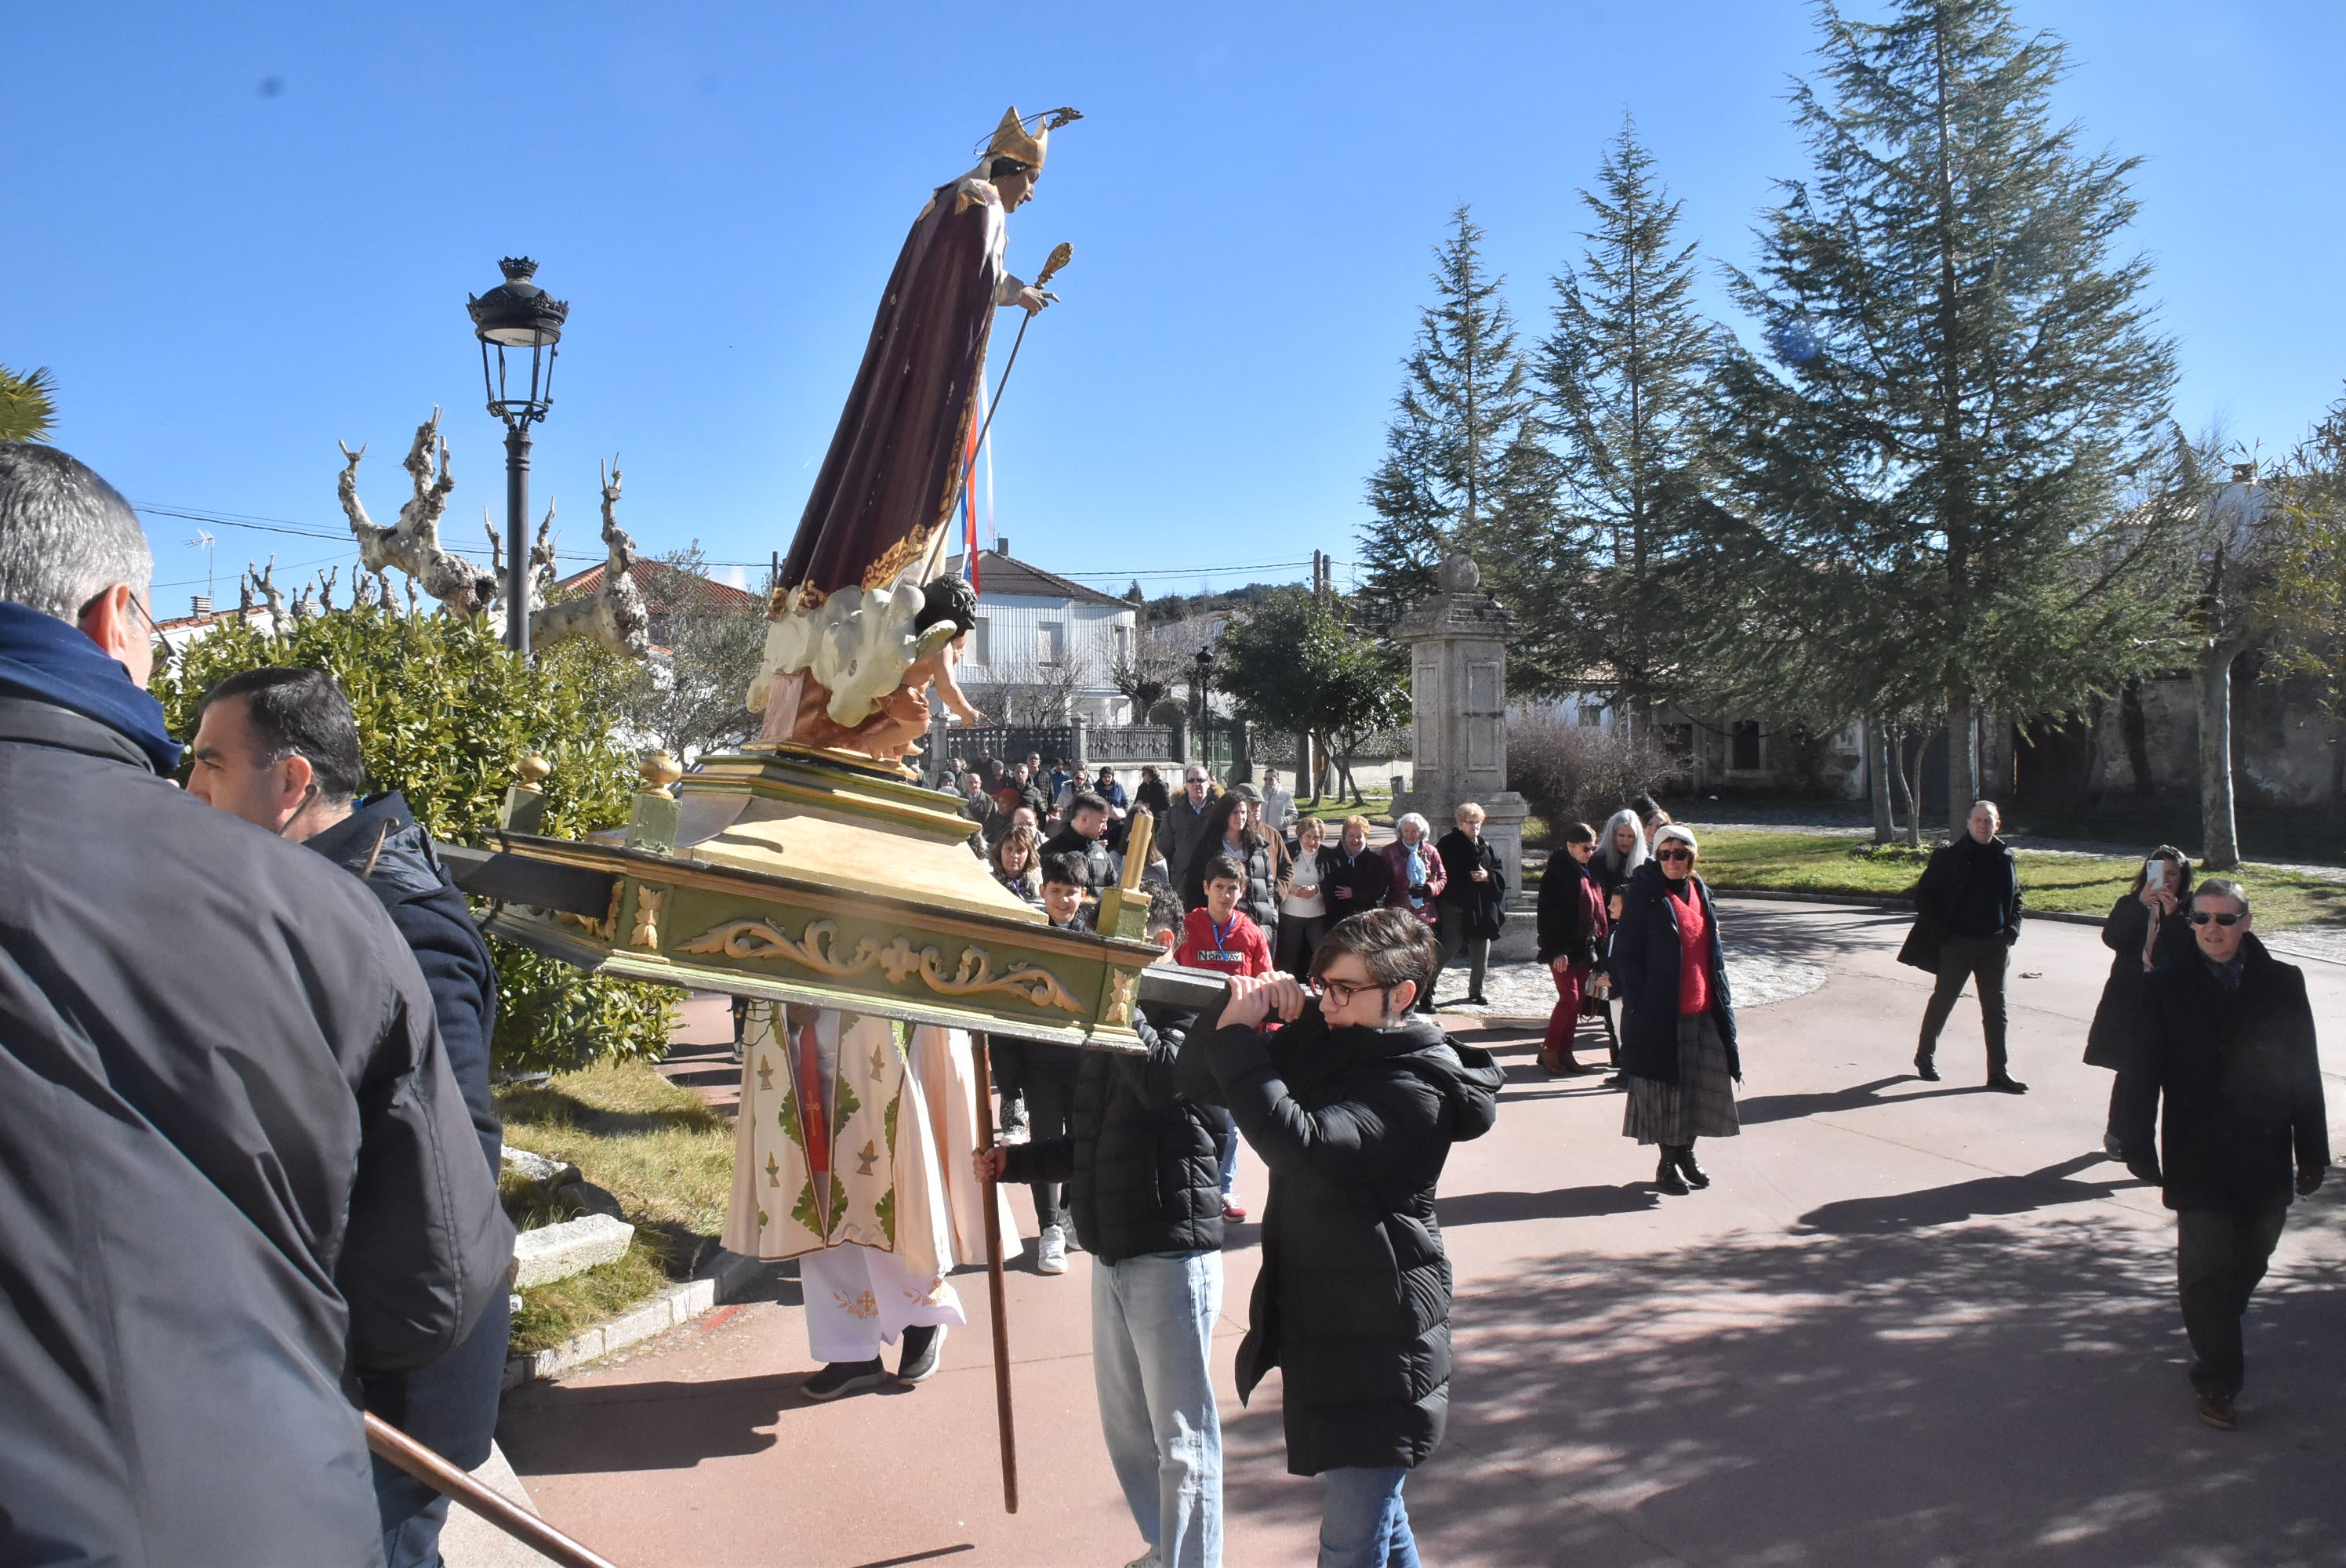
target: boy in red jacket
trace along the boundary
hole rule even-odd
[[[1174,951],[1174,961],[1182,966],[1220,972],[1236,977],[1271,973],[1273,966],[1269,942],[1259,926],[1237,905],[1244,882],[1245,870],[1232,855],[1218,854],[1208,861],[1203,881],[1205,906],[1186,914],[1182,940]]]

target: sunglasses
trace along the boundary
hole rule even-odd
[[[1314,994],[1333,1000],[1340,1005],[1348,1004],[1356,996],[1383,989],[1373,983],[1349,983],[1315,975],[1306,983]]]
[[[1695,858],[1693,851],[1681,848],[1665,848],[1656,852],[1655,858],[1659,860],[1691,860]]]
[[[2213,912],[2195,910],[2188,916],[2192,924],[2201,926],[2213,922],[2222,927],[2229,928],[2248,918],[2246,914],[2230,912]]]

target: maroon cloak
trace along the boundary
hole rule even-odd
[[[926,555],[954,504],[1003,270],[991,239],[1001,219],[991,188],[966,179],[939,188],[912,229],[884,292],[861,367],[781,571],[782,588],[809,587],[817,600],[848,585],[883,589]]]

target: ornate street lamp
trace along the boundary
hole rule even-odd
[[[1200,757],[1209,769],[1214,766],[1211,741],[1211,717],[1209,696],[1212,655],[1209,647],[1201,647],[1194,657],[1195,671],[1191,684],[1198,709],[1198,745]]]
[[[488,411],[507,427],[506,642],[526,659],[529,651],[526,512],[531,423],[544,419],[551,405],[551,375],[569,304],[551,298],[532,281],[537,264],[528,258],[504,258],[499,263],[505,280],[479,297],[468,297],[468,307],[481,346]],[[519,353],[528,353],[526,386],[521,385]]]

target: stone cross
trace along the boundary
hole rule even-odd
[[[1512,896],[1522,891],[1522,831],[1528,804],[1506,787],[1506,646],[1517,625],[1512,614],[1479,588],[1480,570],[1471,557],[1460,554],[1444,561],[1438,571],[1439,593],[1406,612],[1392,628],[1391,637],[1412,650],[1411,685],[1414,737],[1413,789],[1392,803],[1395,817],[1413,809],[1427,818],[1436,840],[1455,827],[1455,811],[1464,801],[1480,804],[1487,813],[1483,836],[1499,854]]]

